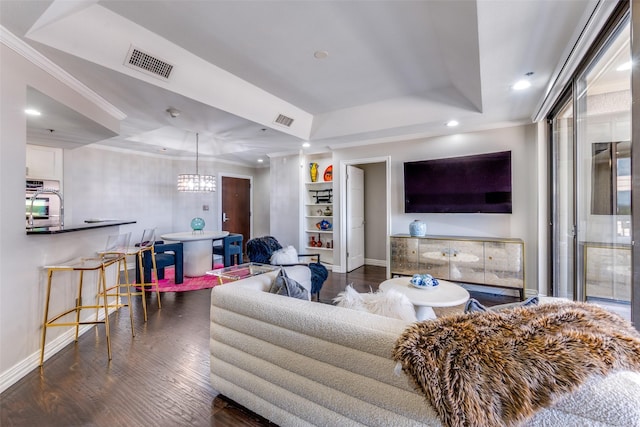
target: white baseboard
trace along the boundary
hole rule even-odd
[[[375,259],[365,258],[365,265],[370,265],[375,266],[386,267],[387,265],[387,261],[385,260],[381,260]]]
[[[41,349],[39,349],[4,372],[0,376],[0,393],[3,392],[21,379],[33,370],[39,368]],[[69,326],[69,330],[52,340],[47,342],[44,358],[45,363],[51,356],[56,354],[75,340],[75,329]],[[89,325],[80,325],[79,332],[79,337],[96,326],[91,324]],[[104,319],[104,315],[101,311],[98,320]],[[110,314],[115,311],[115,308],[111,308]],[[90,315],[91,320],[95,318],[94,315]],[[88,316],[85,320],[89,320]]]

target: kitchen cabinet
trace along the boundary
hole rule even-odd
[[[26,153],[26,174],[27,178],[35,178],[62,181],[63,177],[63,149],[59,148],[42,146],[27,144]]]
[[[437,236],[415,237],[407,235],[395,235],[390,237],[391,276],[400,276],[427,273],[438,279],[506,288],[518,290],[522,299],[524,296],[524,245],[521,239],[495,239],[468,237],[445,237]]]

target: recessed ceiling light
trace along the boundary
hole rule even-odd
[[[303,148],[308,148],[312,145],[308,142],[304,142],[302,145]]]
[[[444,124],[448,127],[454,127],[459,125],[459,122],[455,120],[451,120]]]
[[[41,112],[37,110],[29,108],[24,110],[25,113],[32,116],[40,116],[41,114]]]
[[[317,59],[324,59],[328,57],[329,55],[328,51],[320,50],[314,52],[314,57]]]
[[[622,64],[618,67],[617,66],[616,71],[626,71],[631,69],[632,67],[632,61],[629,61]]]
[[[263,163],[264,160],[261,158],[260,158],[256,161],[259,163]]]
[[[515,90],[523,90],[528,88],[531,86],[531,82],[529,80],[523,79],[515,83],[512,87]]]

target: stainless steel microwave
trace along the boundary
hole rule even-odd
[[[49,194],[37,194],[40,189],[60,190],[60,182],[56,180],[34,179],[27,179],[25,191],[25,218],[28,226],[28,221],[30,214],[33,214],[34,226],[38,227],[54,225],[60,222],[60,200],[57,196],[53,196]]]

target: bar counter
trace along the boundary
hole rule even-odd
[[[104,220],[106,221],[90,222],[80,224],[60,226],[51,226],[28,228],[26,230],[26,235],[47,235],[65,233],[93,229],[131,224],[137,223],[136,221],[126,220]]]

